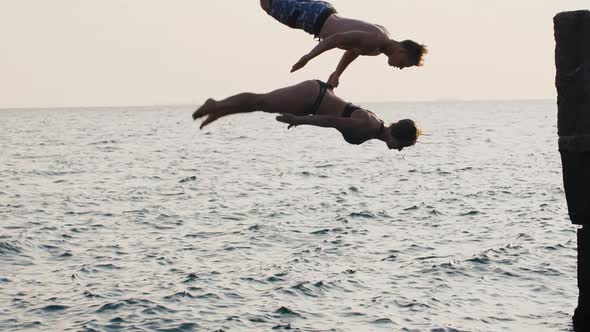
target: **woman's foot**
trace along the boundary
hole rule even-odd
[[[220,116],[213,113],[212,114],[208,114],[210,115],[201,123],[200,128],[201,129],[205,128],[204,127],[217,120]]]
[[[194,112],[192,116],[193,120],[200,118],[209,114],[216,109],[216,102],[213,98],[209,98],[201,107]]]

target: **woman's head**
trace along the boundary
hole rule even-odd
[[[390,133],[389,137],[387,144],[390,149],[396,149],[400,151],[405,147],[414,145],[421,134],[420,129],[416,125],[414,121],[409,119],[404,119],[390,125],[389,129]]]

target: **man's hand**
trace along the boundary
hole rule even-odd
[[[290,127],[295,127],[300,124],[300,122],[298,118],[299,117],[292,114],[283,114],[276,117],[276,119],[277,121],[289,124],[288,129],[292,128]]]
[[[311,59],[312,58],[308,55],[305,55],[292,67],[291,72],[292,73],[304,67]]]
[[[327,84],[334,88],[337,88],[339,85],[339,75],[335,72],[331,74],[327,82]]]

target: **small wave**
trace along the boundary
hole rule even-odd
[[[113,264],[109,263],[105,264],[98,264],[94,266],[98,269],[115,270],[121,270],[125,268],[118,266],[117,266]]]
[[[251,226],[247,229],[250,231],[254,232],[258,232],[263,226],[258,224]]]
[[[286,317],[284,316],[291,317],[303,317],[302,315],[286,307],[283,306],[273,312],[280,317]]]
[[[159,192],[158,194],[161,196],[167,197],[180,196],[185,195],[185,193],[183,192]]]
[[[461,332],[460,330],[453,328],[449,327],[446,327],[442,328],[433,328],[429,331],[432,332]]]
[[[245,246],[233,246],[229,245],[231,246],[226,246],[222,249],[225,251],[234,251],[247,249],[251,249],[253,247]]]
[[[477,215],[482,214],[481,212],[476,210],[474,210],[464,213],[460,214],[460,216],[473,216]]]
[[[214,293],[208,293],[200,295],[194,297],[194,298],[199,299],[208,299],[221,300],[221,297],[218,295]]]
[[[556,251],[562,249],[566,249],[566,246],[562,244],[555,244],[557,245],[553,245],[545,246],[543,249],[550,251]]]
[[[98,295],[95,294],[89,291],[84,291],[83,294],[86,298],[102,298],[102,296]]]
[[[483,255],[475,256],[471,258],[465,260],[465,262],[469,262],[474,263],[487,265],[491,263],[491,259],[486,255],[485,254]]]
[[[359,212],[354,212],[349,214],[349,217],[354,218],[374,219],[376,218],[375,214],[372,213],[368,211],[363,211]]]
[[[364,317],[368,315],[360,312],[352,311],[350,312],[343,313],[343,316],[348,317]],[[350,310],[352,309],[350,308],[346,308]]]
[[[321,168],[319,169],[326,168],[331,168],[337,166],[333,164],[323,164],[325,165],[319,165],[314,167],[317,168]]]
[[[388,261],[393,262],[397,260],[398,259],[398,255],[392,254],[394,255],[391,255],[387,257],[382,259],[381,261]]]
[[[114,144],[118,144],[120,142],[113,140],[104,140],[102,141],[94,142],[87,144],[91,146],[98,145]]]
[[[223,295],[228,298],[241,300],[245,298],[239,294],[232,292],[227,292],[223,294]]]
[[[314,290],[306,286],[307,282],[303,282],[305,283],[300,283],[296,285],[291,287],[292,290],[298,291],[297,292],[309,297],[318,297],[318,295],[314,293]]]
[[[331,233],[342,233],[344,229],[340,228],[335,228],[333,229],[323,229],[316,231],[310,233],[310,234],[315,235],[325,235]]]
[[[316,177],[325,179],[326,178],[330,178],[326,175],[320,174],[316,174],[308,171],[305,171],[297,173],[307,177],[315,176]]]
[[[60,176],[73,175],[82,174],[85,172],[81,171],[71,171],[67,172],[61,171],[40,171],[36,170],[31,172],[31,174],[35,175],[51,177],[54,176]]]
[[[250,277],[241,277],[240,280],[253,283],[262,284],[267,284],[265,283],[267,282],[263,281]]]
[[[199,233],[189,234],[185,235],[186,238],[201,238],[206,239],[214,237],[219,237],[225,235],[225,233],[221,232],[197,232]]]
[[[163,299],[168,300],[174,300],[184,298],[196,298],[191,293],[186,291],[181,291],[183,292],[178,292],[174,294],[163,297]]]
[[[249,321],[255,323],[266,323],[268,319],[269,318],[267,318],[263,316],[258,315],[247,318]]]
[[[547,267],[545,268],[536,268],[538,269],[531,268],[519,267],[518,269],[525,273],[525,275],[533,275],[538,274],[546,276],[555,277],[559,277],[564,275],[563,273],[556,269]]]
[[[175,313],[176,311],[177,310],[170,309],[164,306],[160,305],[156,305],[156,306],[144,309],[142,312],[143,314],[150,315],[157,315],[164,314]]]
[[[285,281],[285,278],[282,278],[288,275],[289,274],[285,272],[275,273],[274,275],[267,278],[266,281],[271,282],[278,282]]]
[[[15,244],[7,242],[0,242],[0,255],[9,254],[19,254],[22,252],[22,248],[21,248]]]
[[[63,305],[49,305],[39,309],[46,312],[54,312],[67,310],[70,307]]]
[[[199,328],[199,324],[190,322],[192,323],[182,323],[177,326],[178,327],[166,328],[159,328],[158,331],[163,332],[177,332],[194,331],[198,329]],[[217,330],[218,332],[224,330]]]
[[[279,324],[279,325],[274,326],[273,325],[272,330],[292,330],[291,324],[284,324],[286,325]]]
[[[525,233],[520,233],[516,238],[516,239],[528,242],[533,242],[536,240],[533,237]]]
[[[116,310],[124,306],[126,304],[123,302],[116,302],[114,303],[108,303],[104,305],[95,312],[100,313]]]
[[[197,177],[195,176],[191,176],[186,178],[185,178],[179,181],[179,183],[183,183],[192,182],[197,180]]]
[[[21,204],[11,205],[13,204],[8,204],[6,205],[0,205],[0,206],[8,208],[16,208],[14,209],[22,208],[25,206]]]
[[[190,273],[185,279],[183,282],[184,283],[189,283],[194,281],[200,278],[194,273]]]
[[[105,304],[99,308],[96,312],[101,313],[113,311],[117,310],[123,307],[136,307],[143,308],[148,311],[143,313],[149,314],[168,313],[172,313],[176,311],[157,304],[145,299],[126,299],[128,300],[123,300],[109,303]]]

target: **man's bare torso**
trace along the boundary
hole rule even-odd
[[[389,40],[390,36],[386,29],[380,26],[363,21],[354,19],[345,18],[333,13],[328,19],[327,19],[320,32],[319,36],[322,40],[334,34],[355,31],[360,31],[368,33],[377,40]],[[380,53],[378,49],[371,52],[360,52],[364,55],[377,55]]]

